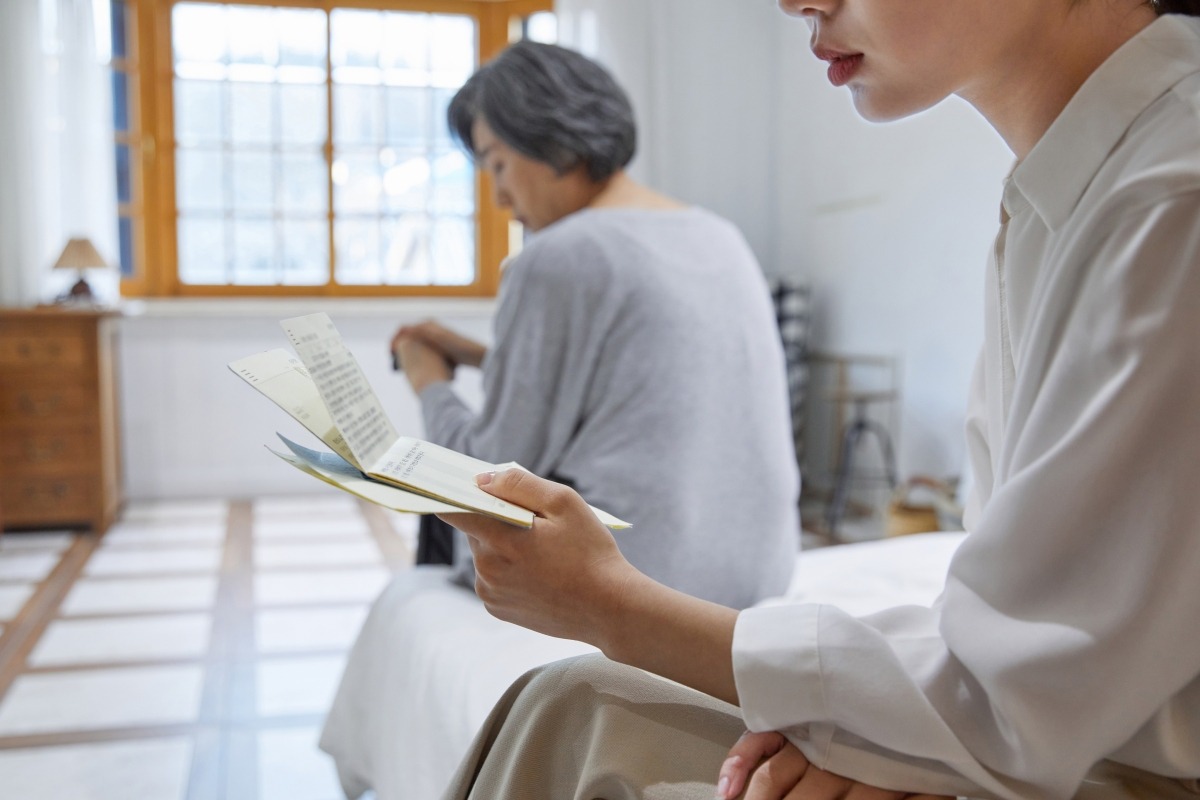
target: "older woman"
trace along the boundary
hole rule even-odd
[[[601,67],[573,51],[522,41],[477,72],[455,96],[448,113],[451,129],[491,177],[495,199],[534,235],[504,273],[495,324],[495,345],[489,349],[432,322],[401,328],[392,345],[422,405],[429,440],[492,462],[516,461],[538,474],[570,485],[590,501],[634,524],[616,538],[627,559],[657,580],[694,595],[740,608],[786,590],[798,540],[797,481],[780,346],[766,287],[753,255],[733,225],[705,210],[687,206],[636,183],[623,171],[636,150],[633,113],[625,93]],[[455,393],[449,380],[456,366],[482,367],[486,401],[481,413],[474,414]]]
[[[538,474],[572,486],[588,500],[634,524],[616,538],[624,557],[664,584],[739,609],[787,589],[799,536],[796,472],[780,342],[763,276],[743,238],[731,224],[709,212],[679,203],[635,183],[622,171],[634,153],[635,130],[628,98],[603,69],[573,51],[521,42],[479,71],[460,91],[449,108],[450,127],[492,178],[495,198],[534,234],[504,273],[495,323],[495,345],[488,349],[432,322],[400,329],[392,346],[425,411],[426,438],[491,462],[516,461]],[[445,569],[425,568],[403,572],[375,603],[354,647],[320,743],[333,756],[349,797],[372,788],[380,800],[432,796],[448,779],[470,742],[431,751],[438,739],[405,722],[421,715],[420,696],[430,676],[427,666],[464,639],[490,643],[503,639],[510,626],[481,614],[458,630],[446,618],[423,619],[448,592]],[[486,666],[479,668],[473,654],[455,662],[457,670],[489,673],[465,684],[462,713],[469,715],[483,693],[493,702],[529,663],[509,675],[513,660],[482,645]],[[478,415],[467,408],[449,383],[457,366],[481,367],[487,401]],[[421,648],[411,634],[426,621],[439,629]],[[468,546],[454,548],[469,560]]]

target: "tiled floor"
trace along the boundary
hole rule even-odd
[[[302,498],[267,498],[254,501],[134,504],[102,539],[68,533],[6,533],[0,540],[0,795],[26,800],[80,798],[91,800],[335,800],[342,796],[330,760],[316,748],[322,718],[335,690],[346,654],[372,600],[394,572],[410,564],[416,519],[392,514],[347,498],[322,495]]]

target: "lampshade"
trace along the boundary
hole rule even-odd
[[[88,238],[70,238],[54,266],[54,269],[70,269],[79,270],[93,268],[105,268],[109,266]]]

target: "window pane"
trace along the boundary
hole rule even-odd
[[[179,3],[172,12],[173,46],[177,68],[181,63],[196,62],[202,64],[218,63],[223,64],[227,62],[228,50],[226,19],[226,9],[222,6],[204,3]]]
[[[296,66],[318,68],[323,75],[326,65],[326,15],[318,10],[280,9],[275,20],[279,40],[278,63],[282,66]]]
[[[112,77],[113,124],[115,132],[121,133],[129,131],[129,119],[127,99],[127,76],[122,72],[113,69]]]
[[[270,213],[274,208],[275,191],[274,182],[274,158],[271,153],[259,152],[236,152],[232,154],[233,202],[234,212],[249,212]]]
[[[275,239],[275,225],[271,220],[237,218],[232,221],[233,243],[233,269],[232,282],[236,284],[249,285],[268,285],[277,283],[277,273]]]
[[[391,285],[427,285],[432,283],[429,242],[430,237],[429,220],[424,214],[411,214],[387,220],[384,225],[384,247],[385,271],[384,282]]]
[[[278,62],[277,15],[276,9],[264,8],[229,6],[228,11],[229,53],[229,61],[231,65],[256,65],[273,66]]]
[[[280,141],[286,146],[293,145],[308,146],[325,144],[327,137],[326,86],[322,83],[318,85],[282,85],[278,88],[281,107]]]
[[[277,87],[271,84],[259,83],[246,83],[234,81],[229,84],[231,112],[230,129],[232,142],[236,144],[259,144],[271,142],[274,138],[272,121],[277,93]]]
[[[117,144],[115,148],[117,197],[119,204],[126,204],[131,203],[130,147],[123,144]]]
[[[400,71],[411,76],[423,76],[428,68],[429,14],[391,13],[385,15],[383,45],[381,56],[381,65],[384,69]]]
[[[226,160],[222,151],[214,149],[201,149],[191,150],[179,149],[176,155],[176,181],[177,207],[182,212],[208,211],[219,212],[225,208],[224,177]]]
[[[383,189],[385,196],[384,208],[389,212],[404,211],[424,212],[429,199],[431,184],[431,170],[429,162],[423,153],[410,152],[395,157],[395,162],[385,169],[383,175]]]
[[[175,127],[176,140],[182,145],[213,144],[221,141],[225,130],[222,97],[223,83],[212,81],[201,81],[177,79],[174,85]]]
[[[447,120],[447,110],[450,102],[457,90],[433,90],[433,135],[435,144],[440,147],[448,147],[453,145]]]
[[[331,12],[331,60],[336,76],[340,67],[356,67],[377,68],[380,64],[380,51],[384,17],[380,12],[338,9]]]
[[[179,279],[186,284],[226,284],[227,263],[226,258],[225,222],[221,217],[181,217],[178,222],[178,249]]]
[[[469,17],[454,15],[432,15],[430,58],[431,81],[433,85],[445,87],[459,87],[474,72],[477,51],[474,20]]]
[[[318,215],[323,215],[327,213],[328,180],[329,176],[324,157],[318,150],[310,153],[290,153],[282,156],[281,186],[280,205],[284,212]]]
[[[386,92],[387,114],[386,143],[406,147],[420,147],[425,145],[430,136],[430,96],[428,90],[421,88],[388,88]]]
[[[377,153],[364,154],[360,152],[352,155],[342,155],[335,162],[333,169],[335,215],[355,212],[364,213],[375,213],[380,209],[382,183],[380,173],[380,161]]]
[[[475,278],[475,227],[472,219],[464,218],[443,217],[434,221],[431,246],[434,271],[431,282],[442,285],[469,285]]]
[[[135,259],[133,241],[133,222],[129,217],[121,216],[118,221],[120,272],[121,276],[125,278],[133,277],[136,273]]]
[[[462,152],[455,150],[436,155],[433,160],[433,194],[432,209],[435,214],[443,214],[469,216],[475,212],[475,173],[473,165]]]
[[[349,284],[375,284],[380,282],[381,275],[380,260],[379,222],[374,219],[342,219],[335,222],[335,232],[337,260],[336,279],[338,283]]]
[[[360,144],[381,144],[383,140],[382,123],[383,89],[378,87],[347,85],[334,85],[334,141],[337,146]]]
[[[125,0],[110,0],[110,15],[112,59],[122,59],[127,57],[127,22]]]
[[[328,226],[326,220],[288,220],[283,223],[283,284],[288,285],[321,285],[327,282],[329,267]]]

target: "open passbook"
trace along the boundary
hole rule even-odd
[[[281,323],[298,357],[280,348],[244,358],[227,365],[233,372],[278,405],[334,451],[320,453],[280,437],[290,452],[270,451],[307,474],[362,498],[394,510],[417,513],[453,513],[466,511],[489,515],[523,527],[533,526],[533,512],[487,494],[475,484],[475,474],[520,466],[513,463],[494,465],[418,439],[400,436],[389,420],[353,354],[348,350],[327,314],[318,313],[286,320]],[[592,508],[602,523],[611,528],[626,528],[630,525],[596,508]]]

